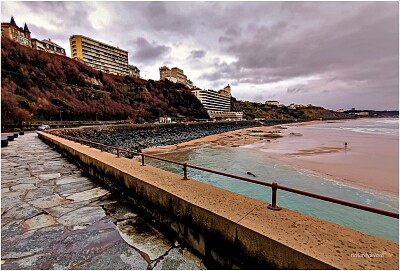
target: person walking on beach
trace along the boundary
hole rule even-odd
[[[344,144],[345,148],[346,151],[347,149],[347,147],[348,143],[346,141]]]

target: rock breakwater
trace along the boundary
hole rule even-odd
[[[72,136],[92,141],[103,144],[125,148],[134,151],[139,151],[146,148],[160,146],[173,145],[189,141],[211,135],[223,133],[235,130],[259,126],[261,124],[254,122],[231,122],[227,123],[210,123],[186,124],[164,125],[142,125],[120,126],[110,126],[106,128],[99,129],[93,128],[63,130],[59,132]]]

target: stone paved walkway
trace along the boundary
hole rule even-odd
[[[156,229],[145,221],[130,207],[129,203],[114,195],[85,177],[80,169],[40,140],[36,133],[27,133],[8,143],[9,147],[1,148],[1,269],[204,269],[204,263],[176,242],[172,243]]]

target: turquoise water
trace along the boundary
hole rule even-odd
[[[374,191],[351,186],[337,181],[316,175],[309,171],[296,169],[283,165],[276,161],[268,158],[263,152],[246,148],[224,148],[204,145],[195,149],[189,149],[174,153],[169,153],[162,156],[172,160],[183,162],[246,177],[251,177],[247,172],[251,172],[256,175],[255,179],[267,182],[277,182],[282,185],[369,206],[393,212],[399,212],[399,198]],[[359,231],[399,243],[399,223],[398,219],[391,218],[299,195],[284,191],[278,190],[278,205],[296,211],[352,228]],[[271,188],[241,181],[197,170],[189,169],[188,173],[189,177],[218,187],[267,202],[271,202]],[[154,165],[182,175],[182,167],[152,160],[148,161]],[[370,132],[376,127],[366,126],[374,123],[362,122],[363,128],[356,120],[352,131]],[[332,125],[335,130],[344,127],[348,128],[352,125],[348,122],[344,125]],[[386,126],[396,127],[395,121],[389,120]],[[394,132],[392,128],[388,128],[392,135]],[[383,124],[377,121],[377,125]]]

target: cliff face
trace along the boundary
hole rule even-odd
[[[108,74],[93,69],[88,66],[64,56],[60,56],[34,50],[20,45],[4,37],[1,41],[1,86],[1,110],[3,123],[17,123],[27,120],[85,120],[94,120],[96,116],[100,120],[121,120],[130,119],[136,122],[150,121],[161,116],[196,118],[209,118],[206,112],[196,97],[186,88],[182,85],[169,82],[161,82]]]

